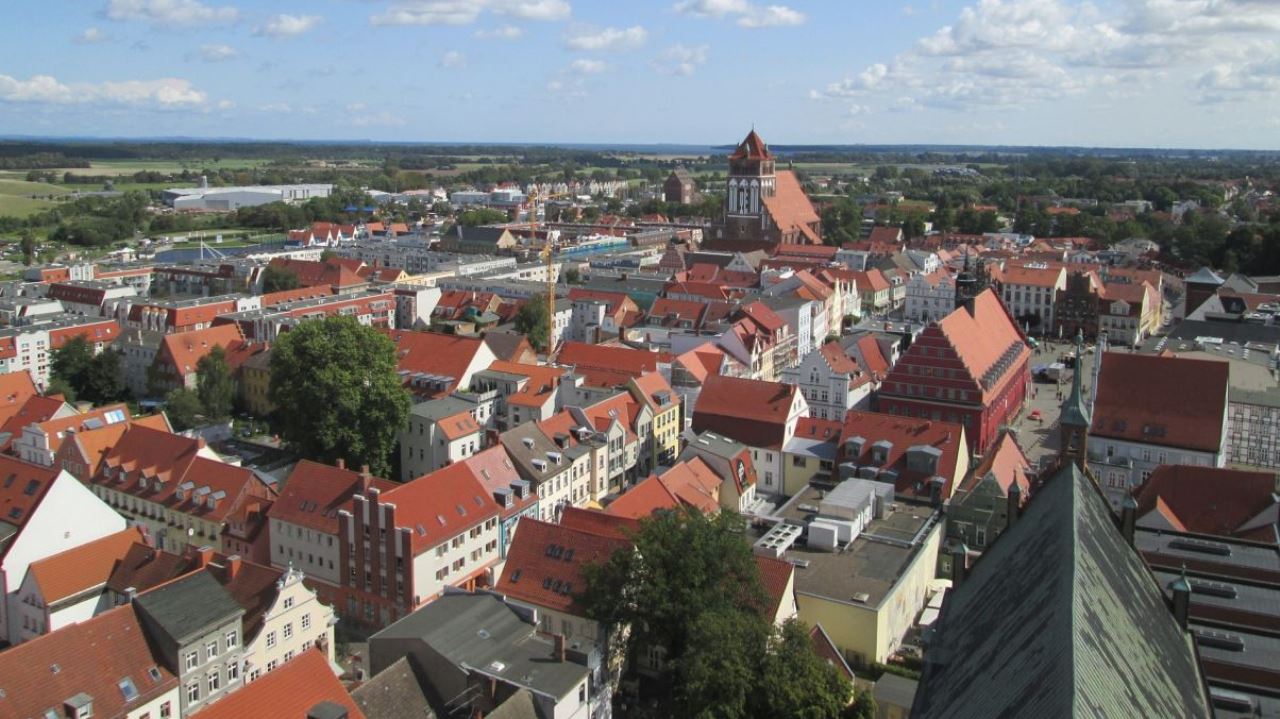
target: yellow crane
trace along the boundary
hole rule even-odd
[[[556,280],[553,270],[554,248],[551,234],[549,230],[539,257],[545,261],[547,289],[546,304],[547,326],[547,342],[546,359],[548,366],[552,363],[555,353],[554,328],[556,291],[555,293]],[[529,223],[534,239],[538,228],[538,205],[541,200],[570,195],[572,193],[550,193],[543,196],[535,184],[529,196]]]

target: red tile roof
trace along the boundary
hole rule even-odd
[[[268,512],[269,518],[286,522],[336,536],[339,529],[337,511],[351,506],[352,497],[371,486],[385,492],[400,485],[384,479],[365,476],[358,472],[303,459],[296,464],[286,479],[278,497]]]
[[[3,447],[8,448],[16,438],[21,435],[23,428],[33,424],[49,421],[61,410],[67,406],[61,395],[49,396],[34,395],[28,398],[17,411],[10,414],[8,418],[0,428],[0,432],[8,436],[3,439]]]
[[[893,245],[900,245],[904,239],[901,227],[877,226],[872,228],[868,240],[873,246],[878,244]]]
[[[770,604],[762,608],[764,614],[769,621],[773,621],[786,597],[787,591],[791,583],[795,568],[790,562],[755,554],[754,559],[760,574],[761,585]]]
[[[859,292],[869,291],[874,292],[888,291],[891,287],[889,282],[882,272],[878,269],[874,268],[866,271],[852,271],[849,273],[855,281]]]
[[[1090,435],[1142,443],[1211,452],[1220,452],[1226,413],[1229,364],[1225,361],[1107,352],[1102,356]]]
[[[678,462],[661,475],[651,475],[623,494],[605,509],[608,514],[636,519],[643,519],[658,511],[688,506],[707,514],[715,514],[720,510],[719,493],[722,481],[699,456],[687,461]]]
[[[1158,510],[1180,531],[1239,538],[1280,545],[1277,527],[1280,517],[1277,513],[1276,474],[1267,472],[1256,472],[1189,465],[1162,465],[1154,469],[1137,494],[1139,518]]]
[[[672,358],[669,353],[615,346],[589,344],[580,342],[565,342],[556,358],[558,364],[571,366],[589,382],[598,386],[612,386],[625,383],[627,379],[657,370],[659,363],[670,363]]]
[[[463,464],[453,464],[382,493],[380,501],[397,505],[397,526],[410,528],[414,553],[424,552],[457,535],[500,515],[501,511],[486,487],[477,481],[469,469]]]
[[[482,339],[432,332],[395,330],[386,332],[396,345],[397,366],[399,371],[413,373],[423,373],[454,378],[454,383],[435,394],[442,396],[451,392],[464,377],[474,361],[477,353],[487,350]],[[412,378],[406,377],[406,383]]]
[[[974,299],[974,312],[972,316],[965,308],[957,308],[935,325],[946,338],[959,359],[974,380],[981,380],[1013,346],[1018,345],[1017,353],[1008,364],[1004,372],[987,383],[981,384],[985,398],[1001,390],[1007,381],[1013,379],[1022,363],[1031,355],[1015,322],[993,290],[987,289]],[[907,352],[916,352],[915,345]]]
[[[933,476],[940,476],[945,480],[940,499],[945,500],[951,495],[960,453],[969,451],[962,441],[963,426],[957,423],[851,410],[846,414],[839,438],[839,454],[841,462],[853,462],[861,466],[873,466],[897,472],[895,491],[900,495],[930,497],[932,491],[928,483]],[[907,451],[915,446],[929,446],[941,451],[935,472],[927,473],[907,470]],[[884,461],[872,461],[873,447],[882,440],[891,443]],[[852,456],[846,441],[860,436],[866,441],[857,457]]]
[[[510,545],[502,575],[496,586],[498,592],[519,601],[580,616],[583,611],[574,598],[587,588],[582,572],[583,565],[606,562],[616,551],[630,549],[631,541],[620,537],[618,532],[603,534],[578,527],[567,527],[526,517],[520,521]]]
[[[734,378],[716,375],[708,377],[698,398],[692,420],[692,427],[695,432],[712,431],[752,447],[780,449],[785,440],[786,424],[797,390],[794,385],[757,380]]]
[[[798,231],[806,244],[821,245],[821,238],[813,228],[821,220],[793,171],[788,170],[777,171],[775,178],[775,194],[763,197],[762,201],[773,222],[784,235]]]
[[[867,370],[875,377],[882,378],[889,372],[890,365],[879,343],[873,335],[867,335],[857,340],[857,346]]]
[[[31,464],[10,456],[0,455],[0,520],[19,527],[24,525],[58,475],[58,470]],[[0,558],[7,551],[10,545],[0,548]],[[15,584],[21,578],[14,578]]]
[[[132,605],[126,605],[29,641],[0,653],[0,715],[7,718],[44,717],[49,708],[61,713],[63,701],[82,693],[92,697],[94,717],[118,717],[135,714],[137,710],[174,688],[179,681],[165,666],[154,658],[141,622]],[[129,679],[139,694],[131,701],[126,701],[119,682]],[[175,697],[172,716],[179,716]]]
[[[205,329],[164,335],[157,356],[157,362],[163,362],[176,369],[182,376],[196,372],[198,362],[216,346],[222,347],[227,353],[228,364],[231,364],[233,355],[242,361],[246,357],[240,351],[246,343],[239,325],[234,323],[213,326]]]
[[[617,321],[628,311],[639,311],[638,305],[625,293],[586,289],[586,288],[575,287],[570,289],[568,297],[571,301],[578,301],[591,300],[601,302],[606,305],[605,313]]]
[[[85,412],[66,417],[51,419],[36,424],[36,429],[46,434],[49,451],[56,453],[65,439],[80,432],[91,431],[104,425],[124,424],[131,419],[128,404],[118,403],[95,408]],[[111,419],[106,416],[112,414]]]
[[[561,513],[560,526],[617,539],[625,539],[631,536],[640,529],[640,520],[606,514],[605,512],[580,508],[571,506],[566,506]]]
[[[17,413],[27,399],[37,394],[37,390],[31,378],[30,372],[22,371],[0,374],[0,426],[4,425],[12,415]]]
[[[204,719],[242,719],[266,714],[283,719],[303,719],[311,709],[326,701],[345,707],[347,719],[366,719],[364,715],[332,670],[323,650],[317,648],[305,651],[295,658],[200,711],[198,715]]]
[[[522,479],[502,444],[498,444],[485,450],[479,452],[459,462],[467,468],[481,485],[492,494],[497,489],[510,488],[512,484]],[[523,498],[511,495],[512,504],[510,508],[502,507],[504,518],[519,514],[539,501],[532,487]]]
[[[989,449],[981,464],[965,480],[959,489],[965,491],[972,490],[981,481],[989,475],[993,476],[997,484],[1006,497],[1011,486],[1016,483],[1022,493],[1023,503],[1030,499],[1030,479],[1033,471],[1029,461],[1011,433],[1003,433],[993,448]]]
[[[773,156],[765,143],[756,132],[752,129],[749,133],[730,156],[730,159],[771,159]]]
[[[330,261],[326,262],[283,258],[271,259],[270,265],[293,273],[298,276],[299,284],[307,287],[321,285],[342,288],[366,284],[364,279],[353,270],[339,262]]]
[[[856,361],[847,354],[839,342],[833,341],[822,345],[819,352],[833,372],[837,374],[847,374],[853,377],[861,375],[863,371]]]
[[[134,543],[143,540],[141,532],[136,528],[128,528],[33,562],[28,566],[28,572],[40,591],[42,600],[47,604],[51,604],[93,588],[105,585],[116,565],[123,558]]]
[[[1004,270],[1004,283],[1010,285],[1027,286],[1045,288],[1052,288],[1061,285],[1065,280],[1065,269],[1060,265],[1045,267],[1039,267],[1020,265],[1009,263]]]

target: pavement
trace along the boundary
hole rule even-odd
[[[1058,421],[1061,411],[1061,405],[1070,391],[1074,370],[1068,369],[1057,383],[1033,382],[1031,393],[1022,412],[1010,426],[1017,431],[1017,439],[1032,466],[1038,468],[1047,463],[1056,455],[1059,449]],[[1030,366],[1045,365],[1057,362],[1062,355],[1074,350],[1074,343],[1048,342],[1033,352],[1030,362]],[[1087,398],[1091,388],[1093,365],[1097,354],[1086,354],[1083,366],[1083,388]],[[1030,414],[1037,409],[1042,415],[1039,421],[1030,419]],[[1060,390],[1062,399],[1057,398]]]

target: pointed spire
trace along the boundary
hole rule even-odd
[[[1076,365],[1073,375],[1071,392],[1062,407],[1060,422],[1063,427],[1069,426],[1080,427],[1087,429],[1091,426],[1091,412],[1084,400],[1082,388],[1083,362],[1083,334],[1078,331],[1076,339]]]

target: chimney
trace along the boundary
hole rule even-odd
[[[325,700],[311,707],[306,714],[306,719],[347,719],[349,715],[348,710],[343,706],[331,701]]]
[[[1015,476],[1007,493],[1007,505],[1006,530],[1012,528],[1018,519],[1020,514],[1022,495],[1022,491]]]
[[[214,549],[210,546],[206,545],[198,548],[195,552],[194,558],[197,563],[197,568],[202,569],[209,565],[214,555]]]
[[[964,580],[967,573],[967,554],[968,550],[967,546],[963,541],[953,546],[951,551],[952,557],[952,575],[953,589],[958,588]]]
[[[554,657],[557,662],[566,662],[565,638],[563,634],[557,634],[553,636],[554,642]]]
[[[1136,519],[1136,515],[1138,507],[1136,500],[1131,494],[1126,494],[1121,506],[1121,528],[1122,535],[1125,540],[1130,546],[1134,546],[1134,540]]]
[[[339,469],[345,469],[345,459],[339,457],[335,462],[335,466]]]
[[[235,579],[241,567],[242,560],[240,555],[230,555],[225,562],[225,567],[228,580],[232,580]]]
[[[125,599],[126,603],[131,603],[136,597],[138,592],[135,586],[130,586],[125,588],[123,592]]]
[[[1188,625],[1191,587],[1187,578],[1184,565],[1180,577],[1172,582],[1168,586],[1172,593],[1172,610],[1175,619],[1182,630],[1186,632]]]
[[[362,478],[366,480],[371,479],[370,465],[366,464],[362,464],[360,474]]]

